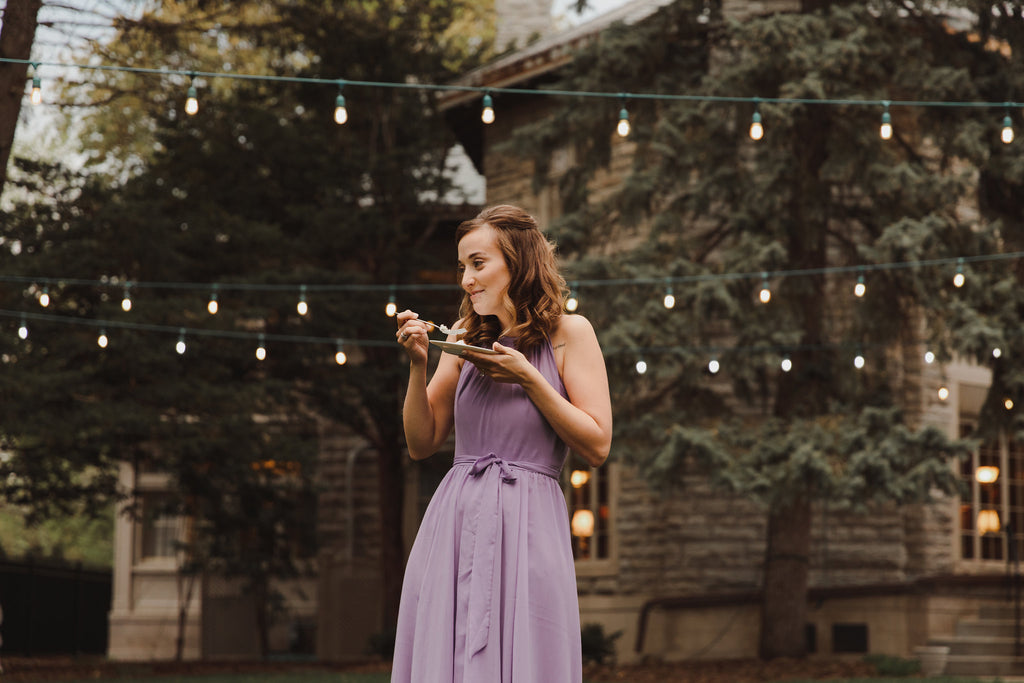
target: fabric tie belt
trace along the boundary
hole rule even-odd
[[[500,594],[500,572],[495,573],[495,568],[501,564],[502,540],[502,491],[505,484],[514,484],[517,480],[516,469],[523,469],[550,477],[557,481],[559,470],[533,463],[523,462],[510,463],[491,453],[483,456],[460,455],[455,458],[453,465],[470,465],[470,474],[474,477],[493,477],[496,481],[497,494],[492,501],[485,496],[480,500],[470,529],[472,536],[471,540],[464,537],[464,541],[472,544],[472,571],[470,577],[467,624],[467,652],[471,657],[485,648],[488,643],[492,614],[500,609],[496,599]]]

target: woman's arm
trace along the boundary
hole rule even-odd
[[[465,355],[486,374],[498,382],[514,382],[520,384],[563,441],[594,467],[601,465],[609,455],[612,432],[612,416],[606,366],[595,332],[587,319],[578,315],[562,315],[558,329],[552,337],[553,344],[564,358],[561,373],[569,400],[565,399],[521,353],[496,343],[493,348],[505,352],[500,356],[486,356],[470,352]]]
[[[404,311],[397,315],[399,323],[398,339],[410,357],[410,377],[403,410],[403,423],[410,457],[415,460],[425,459],[437,451],[446,440],[454,423],[454,399],[460,368],[460,359],[443,353],[429,385],[427,381],[428,335],[427,325],[417,319],[418,315],[410,311]],[[454,336],[449,336],[449,341],[455,341]]]

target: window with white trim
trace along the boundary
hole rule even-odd
[[[563,469],[563,489],[568,504],[573,554],[576,561],[608,560],[612,554],[612,478],[609,465],[594,469],[573,453]]]

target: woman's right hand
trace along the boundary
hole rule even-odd
[[[426,363],[428,354],[428,326],[418,319],[418,314],[408,309],[397,314],[398,330],[396,334],[396,338],[406,351],[412,363]]]

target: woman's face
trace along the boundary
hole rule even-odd
[[[475,312],[480,315],[496,315],[505,329],[511,325],[511,320],[506,319],[507,313],[504,305],[510,280],[510,274],[503,255],[499,247],[496,230],[486,223],[466,234],[458,244],[459,267],[461,274],[461,286],[469,295]]]

